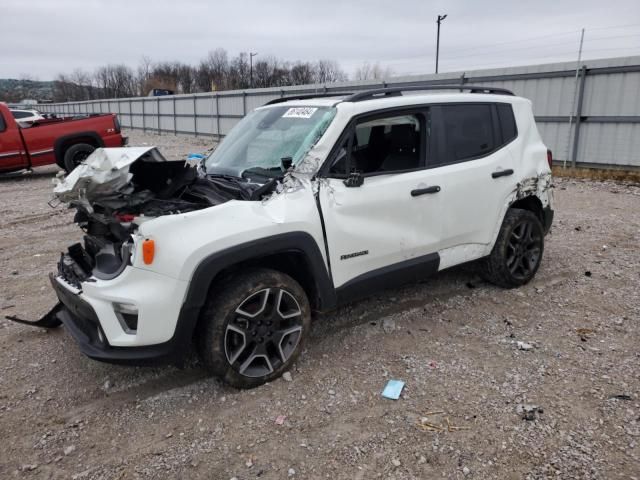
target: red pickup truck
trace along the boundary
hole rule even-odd
[[[0,102],[0,173],[16,171],[55,163],[69,172],[98,147],[120,147],[126,144],[126,138],[121,135],[119,123],[115,114],[90,115],[86,117],[37,121],[29,125],[17,123],[6,104]]]

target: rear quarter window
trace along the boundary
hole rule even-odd
[[[497,104],[497,109],[500,126],[500,129],[502,137],[502,144],[505,144],[517,137],[517,129],[513,110],[511,104]]]

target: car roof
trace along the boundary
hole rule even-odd
[[[332,107],[341,102],[346,98],[348,94],[332,97],[322,97],[287,100],[277,103],[265,105],[259,108],[267,108],[287,106],[290,107]]]
[[[312,98],[285,100],[270,105],[268,104],[259,108],[288,107],[332,107],[342,103],[353,105],[357,111],[362,111],[399,106],[409,106],[413,104],[420,105],[424,104],[466,102],[517,103],[526,100],[521,97],[510,95],[490,93],[461,93],[453,91],[437,91],[411,92],[400,95],[386,96],[378,96],[359,100],[351,103],[348,98],[350,94],[346,94],[328,97],[324,96]]]

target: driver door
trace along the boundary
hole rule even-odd
[[[438,249],[441,243],[440,213],[437,200],[438,186],[430,183],[425,165],[429,147],[428,131],[429,113],[426,108],[414,110],[401,109],[358,118],[348,127],[329,161],[325,182],[320,182],[319,201],[325,227],[332,277],[339,294],[347,297],[360,296],[378,288],[413,281],[438,270]]]

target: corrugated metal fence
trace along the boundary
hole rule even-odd
[[[375,81],[203,93],[199,94],[103,100],[38,105],[42,111],[64,115],[113,112],[118,114],[123,127],[147,130],[159,133],[222,137],[249,111],[273,99],[289,95],[363,90],[376,87],[451,84],[474,84],[507,88],[532,101],[540,132],[545,142],[554,152],[554,158],[582,166],[603,166],[640,169],[640,56],[582,62],[577,70],[575,62],[431,75],[394,78],[390,81]]]

